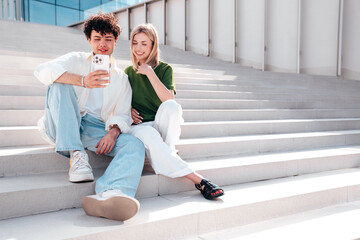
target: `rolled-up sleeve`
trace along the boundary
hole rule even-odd
[[[132,90],[130,85],[126,74],[123,74],[122,85],[120,89],[117,89],[121,92],[117,95],[119,96],[116,102],[113,112],[112,116],[109,117],[106,122],[106,131],[109,131],[110,125],[117,124],[123,134],[129,132],[130,128],[131,125],[133,121],[131,115],[131,106],[132,94]]]
[[[34,69],[34,74],[36,78],[44,84],[46,85],[50,85],[55,81],[63,74],[68,71],[69,72],[73,72],[74,70],[74,66],[79,65],[80,55],[76,53],[69,53],[50,61],[43,63],[36,67],[35,71]]]

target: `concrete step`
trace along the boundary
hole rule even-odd
[[[45,96],[46,94],[47,87],[44,85],[24,86],[26,85],[0,85],[0,96]]]
[[[55,153],[54,147],[50,145],[35,145],[31,146],[26,146],[4,147],[0,147],[0,177],[30,175],[36,174],[66,172],[69,168],[69,159],[59,154]],[[110,162],[112,158],[105,156],[99,156],[92,152],[88,151],[90,161],[89,161],[93,169],[104,169]]]
[[[45,108],[45,96],[0,96],[0,109],[3,110],[40,110]]]
[[[84,196],[94,194],[95,182],[91,182],[76,184],[68,182],[68,172],[53,172],[37,175],[21,176],[0,178],[0,184],[1,188],[0,193],[1,198],[0,201],[0,220],[10,218],[36,214],[78,207],[81,207],[81,200]],[[158,195],[158,187],[160,187],[158,176],[154,174],[144,174],[141,179],[136,197],[138,198],[153,197]],[[95,180],[103,174],[104,169],[94,169],[94,174]]]
[[[291,87],[285,87],[280,85],[270,86],[263,85],[257,86],[242,83],[234,82],[229,82],[225,83],[221,81],[214,82],[216,80],[206,81],[201,80],[195,81],[187,80],[187,81],[180,79],[175,79],[176,83],[176,88],[180,90],[205,90],[240,91],[248,91],[253,92],[255,88],[257,93],[271,93],[288,94],[292,93],[296,95],[300,94],[325,95],[329,95],[330,94],[338,96],[344,96],[343,92],[347,93],[347,98],[352,97],[358,97],[357,93],[354,89],[344,90],[340,93],[338,93],[338,90],[329,86],[326,88],[317,89],[315,88],[300,88],[295,85]],[[8,73],[2,73],[5,71],[0,69],[0,85],[11,85],[34,86],[45,86],[32,75],[18,75],[10,74],[8,69]],[[11,71],[11,72],[16,71],[16,65]],[[31,70],[35,69],[31,65]]]
[[[221,78],[204,78],[178,77],[175,79],[177,88],[182,89],[182,84],[190,90],[200,86],[209,88],[219,85],[218,87],[227,89],[232,91],[237,90],[249,90],[253,91],[255,86],[257,92],[281,92],[279,93],[300,92],[306,94],[313,93],[334,94],[343,96],[342,92],[346,92],[350,95],[356,96],[356,86],[349,85],[347,88],[343,87],[340,92],[338,85],[333,86],[329,83],[325,86],[315,87],[317,86],[303,86],[294,84],[287,86],[283,84],[272,85],[263,83],[258,80],[247,81],[227,80],[221,80]],[[5,85],[17,84],[18,85],[42,85],[33,75],[33,71],[37,65],[51,59],[37,58],[31,58],[33,57],[26,58],[19,56],[11,56],[11,59],[6,59],[8,61],[0,60],[1,67],[0,68],[1,72],[0,77],[0,84]],[[17,73],[18,66],[17,63],[22,60],[21,72]],[[125,66],[127,66],[130,62],[124,60],[117,61]]]
[[[360,144],[360,130],[345,130],[343,131],[313,132],[301,133],[276,134],[262,135],[231,136],[227,137],[197,138],[185,139],[181,139],[178,144],[177,147],[180,156],[186,159],[193,159],[214,156],[220,156],[238,154],[252,154],[282,151],[296,151],[310,149],[332,147],[338,146],[355,145]]]
[[[1,67],[0,69],[6,69],[14,71],[18,69],[21,69],[22,71],[27,70],[27,72],[33,72],[36,67],[40,64],[46,61],[50,61],[50,58],[44,58],[29,56],[16,56],[6,55],[0,54],[0,61]]]
[[[37,126],[17,126],[15,127],[0,127],[0,147],[9,146],[19,146],[40,145],[44,145],[49,144],[42,138]]]
[[[350,119],[316,119],[294,120],[274,120],[252,121],[229,121],[207,122],[185,122],[182,126],[182,131],[181,138],[184,139],[188,138],[237,136],[241,135],[268,134],[293,133],[308,132],[330,131],[349,130],[355,130],[360,128],[360,118],[352,118]],[[41,145],[47,144],[40,135],[37,126],[12,126],[10,127],[0,126],[0,146],[18,146]]]
[[[221,134],[210,137],[202,137],[193,135],[193,138],[181,139],[178,145],[181,156],[187,157],[191,155],[195,157],[202,157],[198,154],[206,153],[206,148],[211,147],[209,154],[216,156],[222,155],[229,151],[230,154],[247,153],[268,152],[266,151],[301,149],[308,147],[328,147],[338,145],[355,144],[360,143],[357,141],[360,131],[351,129],[352,130],[314,132],[315,131],[292,133],[287,132],[279,134],[268,134],[264,133],[247,135],[239,136],[234,135],[228,136]],[[33,145],[43,145],[48,143],[41,138],[36,126],[17,126],[15,127],[0,127],[0,147],[26,146]]]
[[[211,121],[229,121],[252,120],[269,120],[292,119],[313,119],[336,118],[360,118],[360,109],[241,109],[231,110],[227,109],[223,110],[217,109],[207,109],[203,110],[193,109],[184,109],[183,115],[185,122],[190,121],[198,122]]]
[[[222,83],[229,82],[235,82],[252,85],[253,86],[280,86],[286,88],[306,88],[310,89],[313,88],[320,89],[324,88],[326,89],[331,88],[343,90],[353,88],[358,89],[360,85],[358,81],[348,81],[344,85],[344,80],[340,78],[334,77],[316,76],[297,74],[287,74],[272,72],[264,72],[249,70],[244,71],[243,69],[235,68],[228,72],[221,74],[210,74],[206,73],[206,66],[204,66],[203,72],[196,72],[189,68],[187,72],[180,71],[176,68],[174,71],[174,76],[180,79],[189,80],[193,79],[194,81],[203,80],[209,83],[214,79],[218,84],[220,79]]]
[[[306,90],[309,92],[313,92],[314,90],[322,92],[328,92],[335,93],[339,92],[339,88],[341,88],[341,92],[346,91],[356,93],[355,89],[359,90],[360,84],[351,84],[348,86],[343,83],[333,83],[335,82],[320,83],[313,81],[310,82],[308,81],[304,83],[284,80],[277,80],[277,83],[275,84],[268,79],[265,74],[264,78],[258,77],[254,77],[250,78],[247,76],[242,77],[238,76],[225,75],[221,76],[214,76],[210,77],[196,76],[176,76],[175,80],[176,84],[209,84],[232,85],[244,87],[248,87],[264,89],[278,88],[285,89],[292,91],[296,91],[300,89]]]
[[[38,120],[44,115],[44,111],[43,109],[41,110],[0,110],[0,125],[1,127],[8,126],[34,126],[36,125]]]
[[[106,239],[117,239],[120,234],[123,239],[146,239],[182,239],[188,237],[193,237],[209,232],[209,228],[214,231],[234,227],[243,226],[249,224],[317,209],[360,200],[359,190],[360,186],[360,169],[346,169],[307,175],[224,187],[225,195],[217,201],[208,201],[202,198],[197,191],[192,191],[143,199],[140,199],[141,208],[139,213],[133,218],[124,223],[86,216],[82,209],[63,210],[56,212],[0,221],[1,232],[0,237],[6,239],[12,238],[21,239],[31,236],[39,240],[44,239],[95,239],[99,238]],[[53,194],[57,197],[51,202],[60,204],[67,199],[62,197],[65,192]],[[30,204],[36,201],[29,201],[33,197],[25,194],[26,199],[21,206],[34,207]],[[37,196],[38,205],[49,203],[47,199]],[[72,195],[81,195],[85,193],[72,191]]]
[[[182,156],[184,160],[189,162],[194,169],[209,178],[223,185],[227,185],[241,182],[262,180],[270,178],[275,178],[308,173],[359,166],[360,147],[356,145],[352,146],[335,147],[320,149],[312,149],[279,153],[264,153],[252,155],[234,155],[189,159]],[[0,150],[0,177],[22,176],[47,173],[60,172],[65,172],[64,176],[66,177],[66,172],[69,168],[69,159],[55,153],[53,147],[47,146],[24,146],[20,147],[2,147]],[[104,169],[111,162],[111,157],[100,156],[88,151],[90,162],[93,169]],[[167,189],[168,192],[183,190],[188,190],[193,188],[192,184],[186,186],[186,182],[182,185],[177,184],[180,179],[173,180],[166,178],[172,184]],[[273,169],[271,172],[263,169]],[[151,172],[148,168],[145,172]],[[219,172],[227,174],[218,174]]]
[[[226,91],[208,90],[184,90],[177,90],[176,97],[178,99],[189,99],[193,98],[200,99],[238,99],[261,100],[277,100],[300,101],[327,100],[334,100],[334,96],[328,94],[312,93],[314,94],[296,93],[275,93],[271,92],[267,93],[261,92],[239,91],[230,90]],[[355,95],[345,96],[343,95],[336,99],[343,100],[350,100],[354,101],[360,100],[360,97]]]
[[[177,90],[176,98],[177,100],[190,99],[202,99],[206,100],[210,99],[235,100],[256,100],[287,101],[291,102],[334,101],[334,96],[330,96],[329,94],[325,94],[315,93],[311,94],[295,93],[275,93],[271,92],[267,93],[253,92],[243,91],[245,92],[229,90],[228,91],[206,90]],[[0,96],[45,96],[47,87],[40,83],[29,85],[24,85],[18,84],[14,85],[12,81],[4,85],[0,85]],[[347,96],[340,96],[337,101],[341,100],[342,102],[351,103],[360,99],[358,95],[352,95]],[[29,78],[33,78],[32,76]]]
[[[185,122],[210,122],[225,121],[229,122],[236,121],[248,121],[285,120],[298,120],[315,119],[360,118],[360,109],[302,109],[263,109],[241,110],[206,110],[184,109],[184,113],[183,115]],[[0,126],[34,126],[44,113],[44,110],[0,110]]]
[[[309,101],[301,100],[303,101],[289,100],[248,100],[226,99],[177,99],[184,109],[314,109],[318,108],[327,109],[334,109],[338,108],[343,109],[360,109],[360,105],[356,102],[352,100],[347,101],[343,100]],[[40,110],[44,108],[45,100],[45,96],[28,96],[0,96],[0,109],[5,110],[18,110],[27,109]]]
[[[360,229],[356,220],[360,218],[360,201],[355,201],[357,202],[346,203],[305,212],[261,222],[233,228],[226,229],[209,233],[205,233],[194,237],[186,238],[186,240],[216,240],[220,239],[247,240],[269,239],[286,240],[291,239],[295,240],[312,239],[317,239],[338,240],[338,239],[349,240],[360,239]]]
[[[5,74],[1,73],[0,76],[0,85],[4,85],[19,86],[45,86],[38,80],[37,80],[35,76],[21,76],[17,75]]]
[[[275,94],[273,93],[282,94],[293,94],[298,95],[296,94],[310,95],[308,94],[315,95],[329,95],[329,94],[333,97],[339,96],[343,98],[345,96],[350,97],[358,97],[356,94],[359,90],[349,89],[341,91],[335,88],[320,88],[322,89],[311,88],[297,87],[296,85],[291,88],[283,87],[282,85],[268,86],[260,86],[256,87],[252,86],[246,86],[239,84],[239,85],[227,83],[228,84],[198,83],[193,83],[189,81],[185,83],[180,82],[176,82],[176,89],[181,90],[195,90],[218,91],[234,91],[249,92],[264,93],[268,94],[270,93]]]
[[[338,100],[315,100],[300,100],[302,101],[294,100],[252,100],[246,99],[242,100],[234,99],[198,99],[194,98],[190,99],[178,99],[177,100],[180,105],[185,109],[260,109],[264,108],[285,109],[313,109],[320,108],[324,109],[328,108],[332,109],[336,108],[345,109],[353,109],[360,108],[359,103],[353,100],[344,101]]]
[[[290,120],[292,119],[276,120],[230,121],[219,121],[197,122],[185,122],[181,127],[182,130],[181,135],[181,139],[197,137],[207,137],[232,136],[258,134],[267,134],[290,133],[309,131],[309,132],[347,130],[356,129],[360,129],[360,118],[335,118],[333,119],[298,119]]]

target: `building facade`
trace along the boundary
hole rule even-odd
[[[83,20],[89,17],[90,15],[99,11],[106,12],[112,12],[125,7],[145,1],[146,0],[0,0],[0,19],[18,20],[22,20],[30,22],[53,25],[66,26]]]

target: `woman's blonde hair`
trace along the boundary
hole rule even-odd
[[[145,33],[149,38],[152,42],[152,49],[145,63],[149,65],[154,69],[155,68],[159,65],[159,53],[158,36],[157,32],[155,28],[152,24],[148,23],[147,24],[143,24],[139,25],[131,32],[130,41],[131,55],[131,59],[133,66],[134,70],[135,70],[140,66],[139,62],[134,54],[132,50],[133,46],[133,44],[134,36],[139,33]]]

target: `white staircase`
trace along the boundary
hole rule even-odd
[[[41,138],[35,123],[43,114],[46,89],[33,75],[33,70],[38,64],[70,51],[90,51],[84,35],[78,30],[19,22],[0,21],[0,30],[3,34],[0,41],[0,239],[214,239],[218,231],[219,239],[231,239],[221,231],[298,214],[341,206],[360,206],[354,203],[360,200],[360,104],[360,82],[331,77],[262,72],[171,48],[166,46],[161,46],[163,58],[173,66],[177,89],[177,101],[183,106],[185,123],[182,127],[182,136],[178,146],[179,154],[199,172],[225,189],[225,195],[216,201],[205,200],[187,179],[171,179],[144,171],[137,194],[142,208],[136,217],[124,223],[86,216],[81,207],[81,197],[94,193],[94,183],[73,184],[67,181],[68,159],[54,153],[54,149]],[[119,65],[123,68],[131,64],[129,60],[129,42],[119,41],[115,53]],[[111,159],[90,154],[90,162],[94,169],[96,178],[100,176]],[[232,230],[233,236],[246,237],[246,231]],[[258,232],[264,231],[258,226]]]

